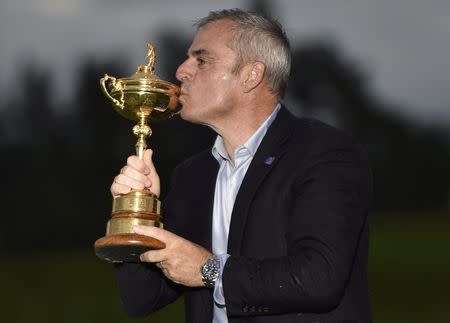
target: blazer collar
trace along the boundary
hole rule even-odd
[[[239,255],[242,238],[249,209],[258,188],[263,182],[267,175],[276,164],[286,149],[288,140],[290,137],[294,128],[295,118],[283,105],[275,120],[269,128],[256,153],[247,171],[240,188],[235,201],[232,213],[228,241],[228,253],[235,256]]]

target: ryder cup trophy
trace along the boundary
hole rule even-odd
[[[180,88],[174,84],[161,80],[154,74],[155,52],[154,47],[148,42],[147,65],[140,65],[133,76],[119,79],[106,75],[100,80],[101,89],[104,94],[111,102],[115,110],[122,116],[137,122],[132,131],[138,138],[136,145],[136,154],[141,160],[146,147],[146,138],[150,136],[152,131],[148,124],[152,120],[163,120],[169,118],[178,113],[179,109],[178,100]],[[152,249],[161,249],[165,247],[164,243],[156,239],[134,233],[132,229],[134,225],[141,225],[162,227],[161,204],[155,195],[148,189],[142,190],[133,190],[128,193],[114,198],[112,208],[112,218],[107,222],[106,235],[95,242],[95,252],[98,257],[110,262],[139,262],[139,254]]]

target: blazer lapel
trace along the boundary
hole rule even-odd
[[[192,170],[193,174],[201,174],[197,177],[196,190],[195,194],[200,197],[197,205],[196,203],[195,218],[194,223],[190,224],[195,227],[195,236],[198,240],[195,241],[210,251],[212,248],[212,217],[216,180],[219,167],[218,163],[209,151],[208,151],[202,162],[197,165],[199,166]],[[207,289],[201,289],[196,292],[195,296],[198,307],[196,315],[196,319],[200,322],[212,322],[213,316],[213,298],[211,290]]]
[[[209,250],[212,250],[212,213],[214,202],[215,187],[219,165],[210,152],[205,161],[200,168],[196,170],[196,174],[202,174],[201,178],[205,180],[204,184],[196,186],[202,190],[195,193],[202,197],[201,202],[197,206],[197,211],[198,217],[196,218],[197,236],[202,239],[199,243]]]
[[[289,113],[285,107],[282,107],[273,123],[268,130],[255,155],[250,165],[244,178],[236,198],[232,213],[228,241],[228,253],[234,256],[240,255],[240,249],[242,238],[244,232],[247,215],[255,194],[267,175],[276,164],[286,149],[286,144],[293,129],[293,123],[294,117]]]

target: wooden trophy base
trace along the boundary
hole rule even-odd
[[[109,262],[115,263],[130,262],[140,262],[140,255],[145,252],[150,250],[161,249],[165,247],[164,243],[154,238],[134,233],[124,233],[122,234],[118,234],[106,236],[97,240],[94,246],[96,255],[100,258]]]
[[[160,210],[160,202],[153,193],[146,189],[144,190],[133,190],[126,194],[116,197],[113,202],[113,207],[112,218],[108,221],[105,236],[97,240],[94,245],[96,255],[100,258],[109,262],[117,263],[126,262],[140,262],[140,255],[148,250],[161,249],[165,248],[165,244],[157,239],[148,236],[136,234],[133,230],[133,226],[137,225],[163,228],[162,218]]]

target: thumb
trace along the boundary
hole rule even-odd
[[[146,150],[143,155],[143,160],[145,164],[149,169],[150,171],[147,176],[150,179],[151,183],[150,189],[152,193],[159,197],[160,193],[160,181],[159,176],[152,160],[153,151],[150,149],[146,149]]]
[[[141,225],[135,225],[134,227],[133,225],[133,230],[135,233],[151,237],[159,240],[165,243],[173,234],[166,230],[157,227]]]

